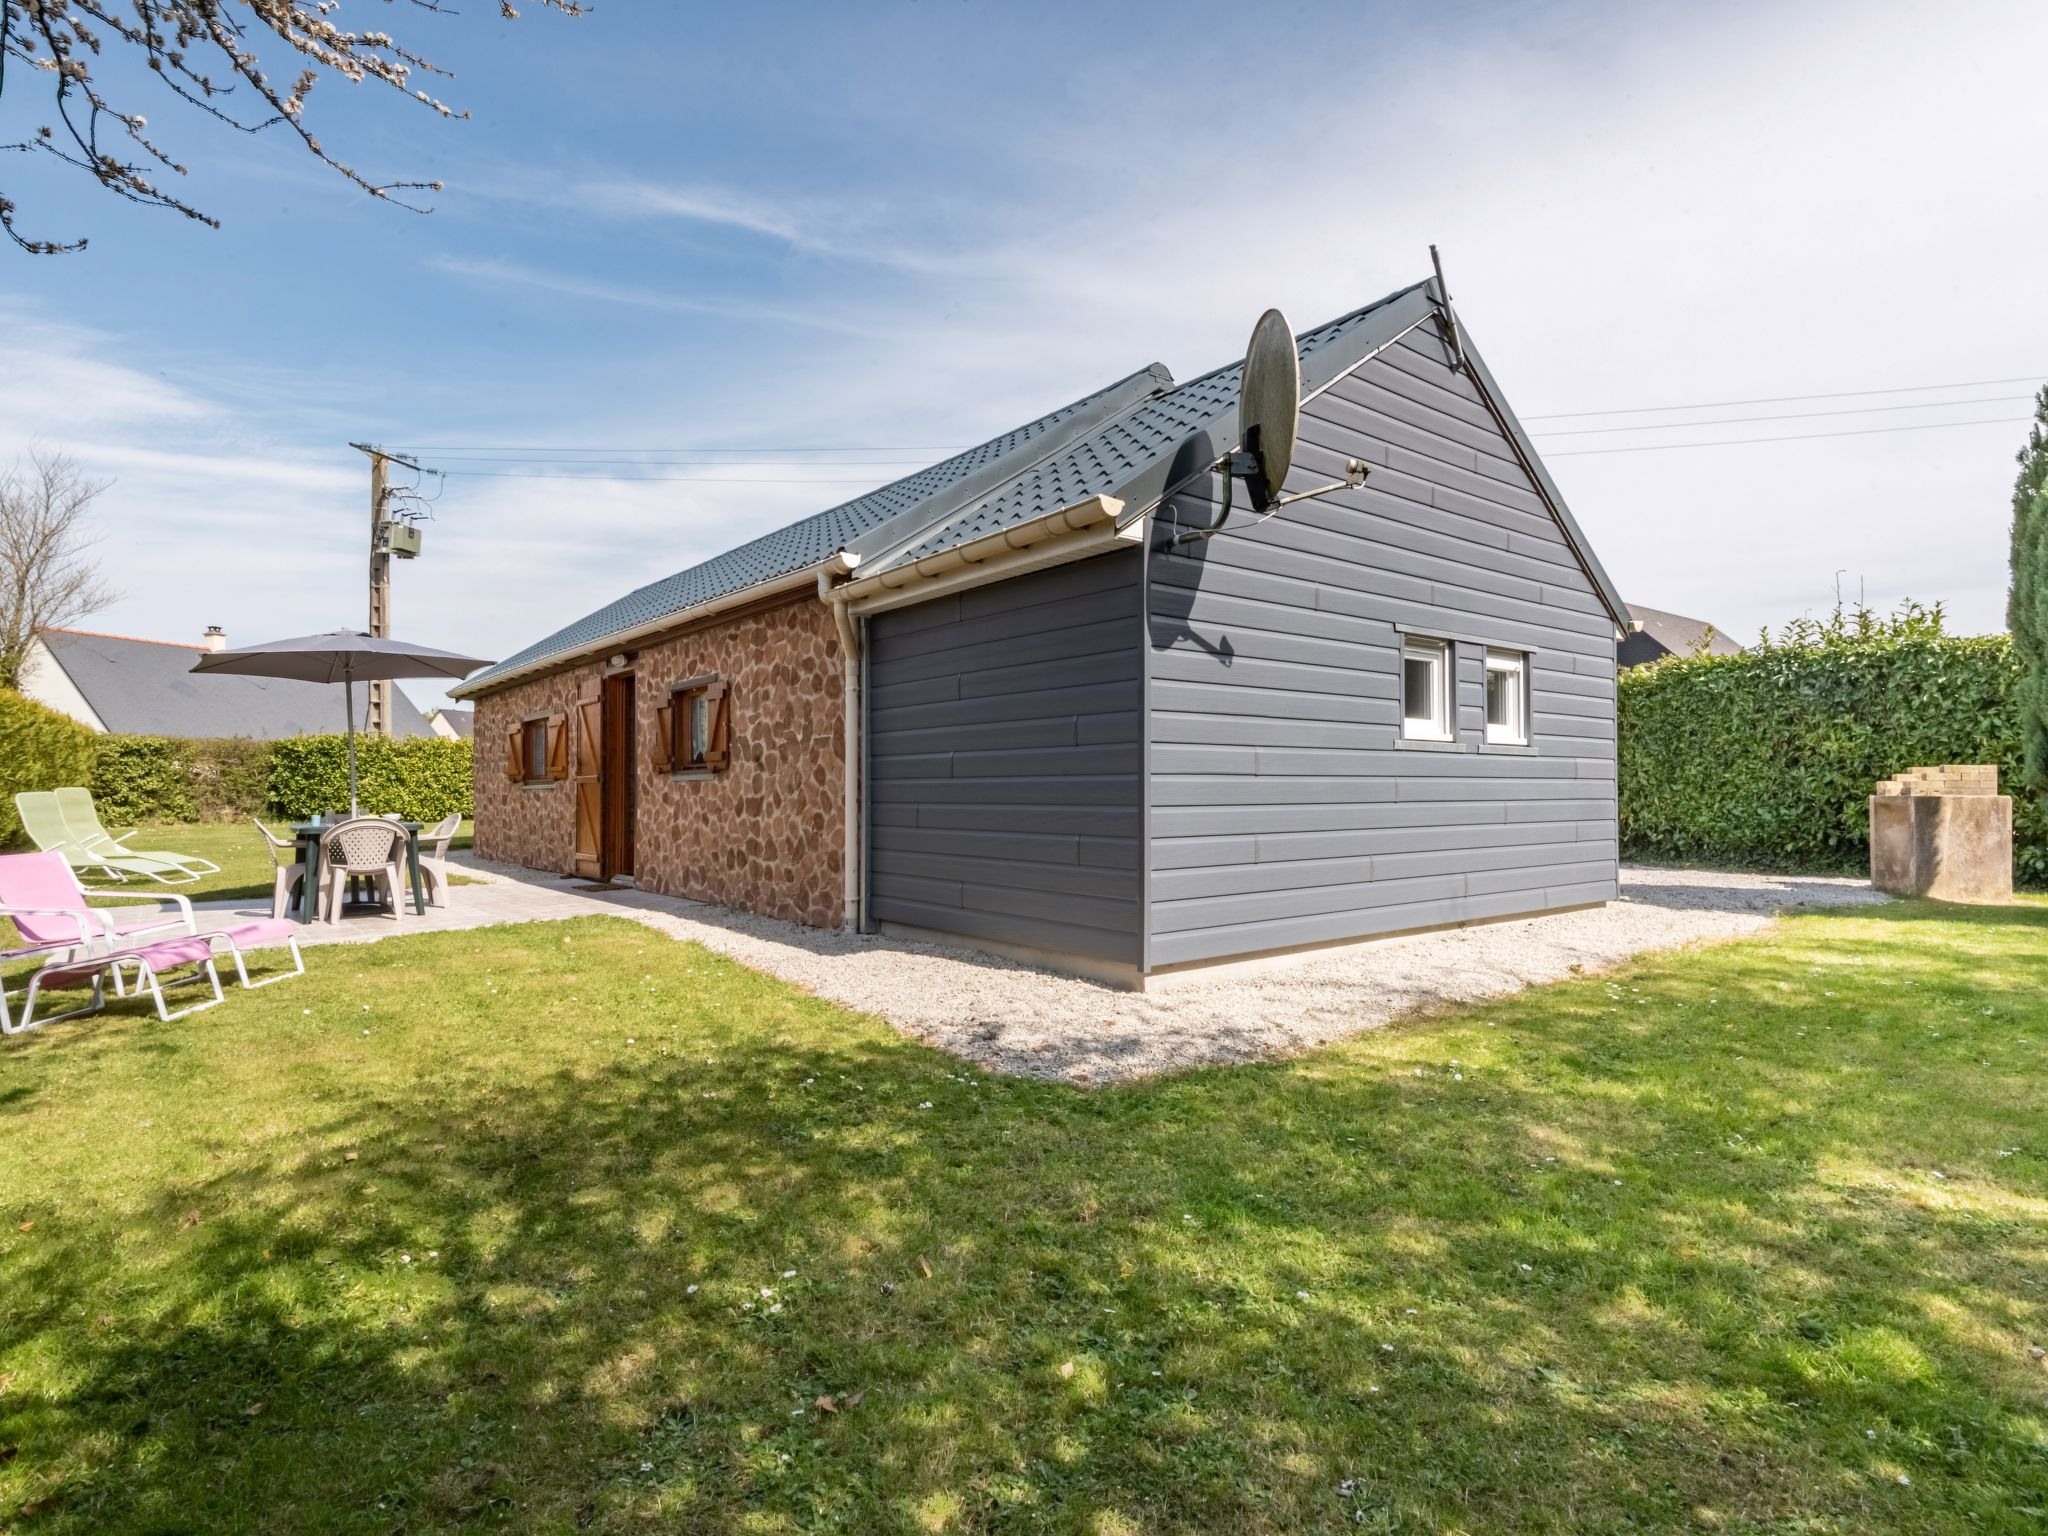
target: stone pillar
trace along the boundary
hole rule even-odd
[[[1965,903],[2000,903],[2012,896],[2012,802],[1998,793],[1996,765],[1947,766],[1913,769],[1881,783],[1869,800],[1871,883],[1880,892]]]

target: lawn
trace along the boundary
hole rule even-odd
[[[30,1532],[1168,1532],[2040,1532],[2048,1518],[2048,906],[1970,911],[1907,903],[1852,915],[1795,917],[1756,942],[1673,956],[1358,1038],[1300,1059],[1091,1091],[992,1077],[721,959],[611,918],[310,950],[310,975],[168,1027],[126,1016],[12,1039],[0,1059],[0,1526]]]
[[[270,900],[275,868],[262,838],[250,821],[158,825],[141,828],[127,841],[135,848],[195,855],[220,866],[220,872],[186,884],[160,885],[145,878],[133,878],[121,886],[94,872],[81,876],[83,884],[95,889],[134,889],[139,892],[174,891],[195,901],[220,900]],[[464,821],[451,848],[465,850],[471,845],[472,823]],[[281,835],[289,835],[289,821],[272,818],[268,824]],[[465,883],[458,875],[452,883]]]

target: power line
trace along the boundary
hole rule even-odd
[[[624,483],[682,483],[760,485],[874,485],[874,477],[735,477],[687,475],[624,475],[611,473],[571,474],[527,471],[450,470],[447,476]],[[1994,424],[2023,424],[2033,417],[1975,419],[1970,421],[1917,424],[1829,432],[1785,434],[1775,436],[1588,449],[1547,451],[1547,458],[1791,442]],[[1692,425],[1718,425],[1727,423],[1697,423]],[[1757,420],[1791,419],[1766,417]]]
[[[562,454],[613,454],[624,455],[722,453],[824,453],[842,452],[957,453],[972,445],[813,446],[749,447],[725,446],[619,448],[581,447],[555,447],[527,444],[496,445],[482,444],[414,448],[411,452],[488,457],[501,456],[505,453]]]
[[[1669,422],[1585,429],[1555,429],[1531,435],[1541,437],[1677,430],[1738,424],[1848,416],[1885,412],[1923,410],[2000,403],[2011,403],[2032,400],[2032,395],[2001,397],[1975,397],[1957,400],[1888,405],[1813,412],[1773,413],[1741,418],[1729,418],[1692,422]]]
[[[805,468],[866,467],[923,467],[935,462],[928,458],[771,460],[706,460],[647,458],[570,457],[562,454],[534,453],[509,453],[492,455],[441,454],[442,461],[490,464],[515,463],[554,464],[575,467],[614,465],[649,467],[685,467],[708,468],[749,467],[760,464],[771,465],[784,462]]]
[[[1546,459],[1594,454],[1611,454],[1787,442],[1983,425],[2023,423],[2034,419],[2030,417],[2013,418],[1988,418],[1969,421],[1921,424],[1726,440],[1567,450],[1544,453]]]
[[[1624,414],[1642,414],[1699,409],[1725,408],[1763,404],[1798,403],[1810,401],[1922,392],[1934,390],[1988,387],[2016,384],[2039,384],[2044,376],[2038,373],[2024,377],[1942,384],[1932,384],[1781,397],[1772,397],[1651,407],[1621,408],[1522,417],[1524,421],[1567,419]]]
[[[446,472],[448,476],[631,483],[677,482],[682,483],[765,485],[811,484],[822,485],[875,484],[873,477],[762,477],[660,476],[632,476],[609,473],[569,474],[525,471],[453,470]]]
[[[952,455],[966,450],[963,445],[817,445],[608,448],[564,445],[423,445],[404,451],[410,455],[430,453],[468,462],[559,464],[594,469],[607,465],[635,468],[742,467],[743,463],[670,461],[682,455],[849,454],[919,453]],[[2039,374],[2025,377],[1660,406],[1524,416],[1527,422],[1856,398],[2039,382]],[[1549,431],[1533,434],[1542,437],[1688,429],[2030,400],[2031,396],[1942,400],[1819,411],[1780,413],[1697,422],[1670,422]],[[696,482],[711,484],[871,484],[870,477],[740,477],[592,474],[464,469],[447,473],[486,478]],[[1929,429],[1933,427],[2008,424],[2007,418],[1779,436],[1599,449],[1555,450],[1548,457],[1780,442]],[[798,460],[806,468],[913,468],[927,466],[928,459],[863,459]],[[385,450],[395,460],[399,450]]]

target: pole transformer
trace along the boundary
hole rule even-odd
[[[418,473],[433,473],[403,454],[391,453],[372,444],[359,442],[349,445],[369,457],[371,472],[371,520],[370,524],[368,634],[376,638],[389,638],[391,619],[391,563],[395,552],[408,558],[417,553],[420,543],[417,528],[407,524],[394,531],[390,508],[389,466],[394,463]],[[364,735],[389,739],[393,735],[392,682],[380,679],[368,683],[368,702]]]

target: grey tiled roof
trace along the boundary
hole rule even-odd
[[[537,662],[594,647],[610,637],[823,560],[863,537],[871,557],[859,569],[865,576],[1127,487],[1143,471],[1176,453],[1190,435],[1214,427],[1237,406],[1242,360],[1176,386],[1158,364],[973,449],[628,594],[465,682],[457,694],[470,695],[497,677]],[[1302,334],[1297,338],[1306,373],[1316,355],[1356,330],[1369,316],[1417,290],[1411,286]],[[1017,471],[979,491],[963,482],[1014,454]],[[956,487],[965,504],[948,510],[944,493]],[[1073,441],[1058,442],[1063,426]],[[1028,450],[1044,438],[1038,456]],[[901,518],[901,530],[883,527]]]
[[[891,564],[914,560],[1072,506],[1091,497],[1116,493],[1149,465],[1174,453],[1191,434],[1212,428],[1237,406],[1243,365],[1241,359],[1196,378],[1120,416],[1038,468],[1028,471],[901,553]],[[1369,316],[1411,290],[1404,290],[1297,336],[1298,352],[1305,364],[1333,342],[1347,335]]]
[[[855,540],[1007,455],[1020,450],[1080,414],[1126,381],[1120,382],[911,475],[758,538],[697,565],[633,591],[469,679],[460,691],[465,694],[503,674],[555,655],[577,651],[619,633],[678,614],[719,597],[823,561]]]
[[[1690,655],[1697,651],[1712,655],[1740,654],[1745,648],[1723,630],[1707,621],[1629,603],[1629,617],[1641,627],[1640,631],[1625,636],[1621,644],[1621,665],[1626,666],[1639,664],[1665,654]]]
[[[47,629],[39,639],[109,732],[192,738],[244,737],[269,740],[304,734],[340,732],[345,721],[344,690],[339,685],[221,673],[194,675],[191,669],[204,647],[65,629]],[[433,734],[426,720],[402,689],[392,688],[393,734],[407,738]],[[357,687],[354,700],[358,729],[364,726],[368,703],[368,687]]]

